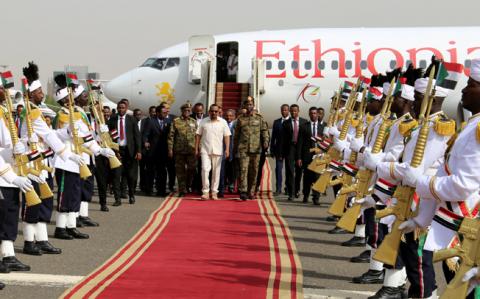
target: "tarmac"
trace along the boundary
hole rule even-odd
[[[49,225],[50,242],[64,251],[59,255],[30,256],[22,254],[23,238],[20,233],[15,245],[17,257],[32,268],[30,272],[12,272],[8,274],[0,274],[0,280],[8,285],[0,293],[0,298],[33,298],[37,299],[56,298],[71,286],[97,268],[130,239],[147,220],[151,212],[161,205],[164,198],[136,196],[136,204],[130,205],[126,199],[120,208],[111,206],[114,198],[108,197],[110,212],[100,212],[96,195],[89,208],[90,217],[100,223],[100,227],[78,229],[90,235],[89,240],[59,240],[52,237],[55,226],[54,222]],[[288,201],[285,195],[276,196],[276,200],[283,217],[287,222],[293,235],[303,268],[304,284],[304,296],[308,299],[331,298],[366,298],[374,294],[381,286],[380,284],[370,285],[353,284],[351,280],[353,276],[357,276],[368,270],[368,264],[355,264],[349,262],[350,257],[357,255],[366,249],[362,247],[343,247],[339,245],[354,236],[350,234],[331,235],[327,233],[335,224],[326,221],[328,208],[334,197],[329,192],[327,197],[322,197],[320,206],[315,206],[311,203],[304,204],[301,197],[292,202]],[[441,291],[445,286],[440,265],[436,265],[437,281]]]

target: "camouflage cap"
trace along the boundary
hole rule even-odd
[[[184,104],[180,107],[181,109],[182,110],[187,108],[191,108],[193,106],[188,102]]]

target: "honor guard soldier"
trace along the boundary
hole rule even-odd
[[[23,141],[27,141],[30,146],[35,146],[35,150],[42,154],[44,160],[41,162],[47,167],[41,167],[41,177],[44,182],[33,182],[33,186],[42,199],[42,201],[39,207],[34,206],[29,208],[23,200],[23,211],[22,215],[24,223],[23,235],[25,240],[23,252],[26,254],[39,255],[43,253],[50,254],[57,254],[61,253],[61,249],[53,247],[48,240],[47,223],[50,223],[53,210],[53,194],[47,198],[43,198],[41,184],[46,182],[50,191],[53,189],[53,175],[47,170],[52,165],[48,162],[53,153],[60,153],[65,150],[65,146],[59,138],[54,130],[50,128],[38,105],[42,103],[44,96],[41,83],[39,79],[37,65],[31,62],[22,70],[25,76],[28,84],[26,91],[28,93],[24,103],[30,107],[25,107],[20,126],[20,135]],[[29,133],[30,128],[32,130],[30,135]]]
[[[197,128],[197,124],[196,120],[190,117],[192,107],[190,103],[186,103],[181,106],[181,116],[174,119],[168,137],[168,154],[171,159],[175,155],[175,168],[178,184],[179,197],[184,196],[192,186],[192,182],[196,167],[195,146],[195,135]]]
[[[254,199],[254,194],[260,156],[262,149],[268,148],[269,141],[269,137],[267,125],[262,116],[254,112],[254,101],[252,97],[251,99],[244,100],[243,105],[247,110],[246,114],[240,116],[237,120],[234,136],[234,153],[237,153],[239,158],[240,178],[239,186],[240,198],[241,200]]]

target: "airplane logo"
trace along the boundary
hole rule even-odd
[[[163,82],[155,85],[158,91],[156,94],[156,96],[160,97],[160,102],[166,102],[171,105],[175,102],[175,98],[174,94],[175,90],[172,88],[168,82]]]

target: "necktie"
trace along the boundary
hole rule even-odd
[[[313,132],[312,136],[315,137],[317,136],[316,131],[316,126],[317,128],[316,123],[313,123]]]
[[[123,117],[120,117],[120,140],[124,140],[125,136],[124,128],[124,124]]]
[[[293,120],[294,124],[294,128],[293,137],[294,140],[293,140],[296,144],[298,137],[298,127],[297,120]]]

